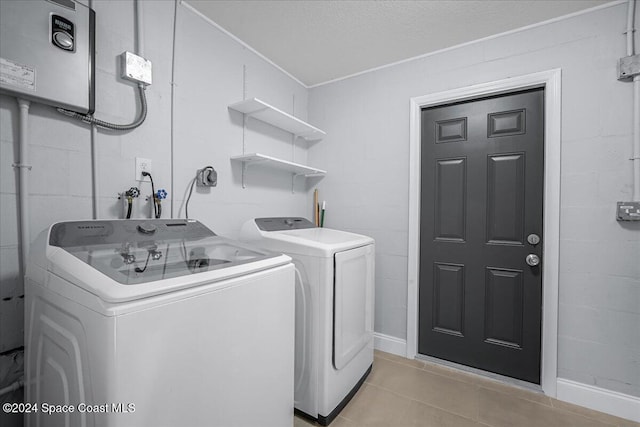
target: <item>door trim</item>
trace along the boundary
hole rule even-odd
[[[420,180],[421,108],[440,105],[455,101],[460,101],[538,87],[545,87],[544,116],[544,163],[543,264],[543,299],[541,357],[541,386],[544,394],[556,398],[557,372],[559,254],[560,194],[561,116],[561,68],[546,71],[415,97],[410,99],[410,150],[408,256],[407,344],[406,357],[413,359],[417,355],[418,335],[418,301],[420,213]]]

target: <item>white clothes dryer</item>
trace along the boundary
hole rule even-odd
[[[316,420],[323,425],[327,425],[336,417],[357,391],[371,370],[373,362],[374,265],[375,255],[374,240],[367,236],[325,228],[319,228],[304,218],[290,217],[257,218],[244,223],[240,235],[241,240],[252,242],[266,249],[284,253],[292,258],[296,268],[295,383],[295,405],[296,411]]]
[[[294,329],[294,268],[289,257],[269,252],[220,237],[195,220],[99,220],[56,223],[41,234],[32,246],[25,284],[25,340],[26,402],[39,405],[37,411],[25,416],[27,426],[248,426],[267,425],[277,427],[291,425],[293,417]]]

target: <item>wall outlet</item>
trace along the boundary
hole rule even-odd
[[[152,85],[152,65],[150,61],[143,58],[130,52],[124,52],[121,56],[122,70],[121,77],[132,81],[142,83],[146,85]]]
[[[145,172],[152,173],[152,159],[141,158],[135,157],[135,180],[149,182],[150,178],[147,176],[143,176],[141,172]]]
[[[640,202],[617,202],[617,221],[640,221]]]
[[[196,185],[200,187],[213,187],[217,186],[217,173],[213,167],[208,166],[204,168],[197,170],[196,181]]]

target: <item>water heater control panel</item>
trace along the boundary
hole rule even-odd
[[[0,0],[0,92],[14,96],[86,114],[93,113],[95,102],[95,12],[85,5],[73,0]]]
[[[74,41],[75,27],[73,22],[61,16],[55,14],[51,14],[51,41],[54,45],[63,50],[72,52],[75,51],[75,45]]]

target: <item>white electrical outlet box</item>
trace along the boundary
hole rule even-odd
[[[141,158],[135,157],[135,180],[140,181],[144,181],[149,182],[150,178],[147,176],[143,176],[141,172],[145,172],[152,173],[152,159]]]
[[[132,81],[142,83],[146,85],[152,85],[152,62],[130,52],[125,51],[121,56],[122,72],[121,77]]]
[[[617,202],[617,215],[616,219],[619,221],[640,221],[640,202]]]

